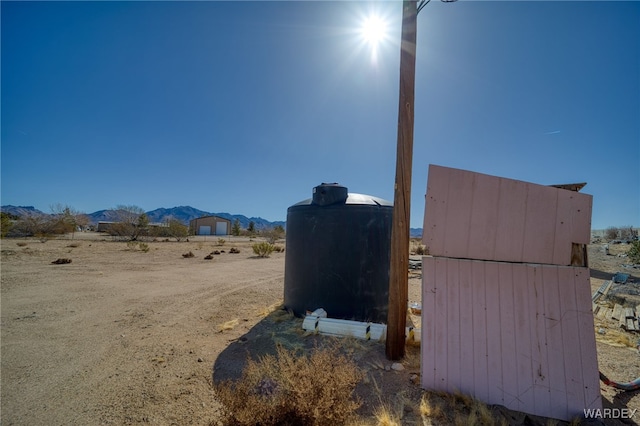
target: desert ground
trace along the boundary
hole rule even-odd
[[[283,299],[285,253],[273,253],[268,259],[254,256],[248,238],[230,237],[220,246],[217,237],[197,237],[188,241],[148,242],[148,252],[93,232],[44,241],[36,239],[5,239],[1,241],[1,425],[116,425],[146,423],[160,425],[221,425],[220,408],[214,397],[213,381],[237,376],[247,356],[270,351],[274,344],[294,347],[314,345],[325,336],[306,336],[300,331],[301,319],[292,318],[276,323],[271,316]],[[403,371],[395,371],[384,357],[384,343],[346,340],[352,354],[368,378],[355,389],[364,404],[358,411],[363,424],[376,424],[374,410],[383,404],[397,414],[403,424],[423,424],[419,411],[419,348],[408,347]],[[613,322],[595,321],[600,370],[615,381],[631,381],[640,375],[640,355],[634,346],[640,335],[621,331]],[[625,249],[624,245],[611,246],[610,255],[605,255],[598,244],[589,247],[593,292],[615,271],[630,272],[638,283],[638,270],[622,270],[626,258],[616,256]],[[623,392],[601,385],[604,407],[640,409],[640,392]],[[513,412],[504,414],[508,424],[559,424]],[[410,271],[409,300],[420,302],[420,271]],[[222,252],[208,261],[204,257],[215,250]],[[61,258],[71,259],[71,263],[51,264]],[[189,251],[195,255],[189,259],[181,256]],[[419,317],[413,316],[409,319],[419,324]],[[606,424],[636,424],[611,421]],[[229,253],[233,246],[241,253]]]

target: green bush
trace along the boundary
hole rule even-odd
[[[215,395],[222,405],[222,414],[227,425],[303,425],[330,426],[344,424],[355,414],[355,410],[362,404],[354,398],[353,393],[358,382],[362,379],[363,375],[352,360],[341,354],[337,348],[323,349],[315,349],[310,356],[303,355],[299,356],[278,346],[277,356],[269,355],[264,356],[257,361],[249,359],[240,379],[236,382],[227,381],[215,386]]]
[[[628,258],[635,264],[640,264],[640,241],[637,240],[632,242],[630,247],[628,251],[627,252]]]
[[[260,257],[269,257],[269,256],[274,250],[274,245],[269,243],[270,242],[259,242],[261,243],[256,243],[252,245],[252,250],[253,248],[254,253]]]

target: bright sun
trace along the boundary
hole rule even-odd
[[[375,49],[387,36],[387,31],[388,31],[386,22],[380,17],[376,15],[371,15],[364,20],[360,29],[361,35],[365,41],[371,45],[371,47]]]

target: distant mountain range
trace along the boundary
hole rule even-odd
[[[180,206],[171,208],[160,208],[146,212],[150,222],[160,223],[165,221],[170,218],[177,219],[188,226],[190,220],[204,216],[216,216],[231,220],[232,224],[237,218],[241,227],[246,229],[252,221],[256,229],[265,229],[274,227],[278,225],[286,227],[286,222],[282,221],[276,221],[272,222],[259,217],[249,217],[242,215],[234,215],[227,213],[213,213],[204,211],[188,206]],[[0,207],[2,212],[18,216],[34,214],[47,214],[31,206],[18,206],[6,205]],[[117,220],[117,212],[113,209],[95,211],[87,215],[92,223],[96,224],[101,221],[113,221]],[[420,237],[422,234],[422,228],[411,228],[410,233],[412,237]]]
[[[274,227],[278,225],[285,226],[285,221],[276,221],[272,222],[259,217],[249,217],[242,215],[234,215],[227,213],[213,213],[204,211],[188,206],[181,206],[170,208],[160,208],[146,212],[150,222],[161,223],[171,218],[176,219],[187,225],[188,225],[190,220],[204,216],[216,216],[231,220],[232,224],[236,219],[239,221],[241,228],[247,228],[250,222],[254,222],[255,229],[264,229]],[[18,216],[37,214],[47,214],[31,206],[18,206],[6,205],[0,207],[2,212]],[[96,224],[101,221],[113,221],[117,220],[117,212],[113,209],[106,209],[87,214],[92,224]]]

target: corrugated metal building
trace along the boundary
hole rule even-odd
[[[422,388],[463,392],[490,404],[498,404],[527,413],[566,420],[582,415],[585,408],[602,408],[590,288],[590,278],[585,249],[589,242],[592,196],[568,190],[431,165],[429,169],[424,224],[424,242],[432,256],[423,258],[422,363]]]
[[[190,221],[190,232],[194,235],[229,235],[231,231],[231,221],[227,219],[216,216],[202,216],[204,217],[197,218]]]

